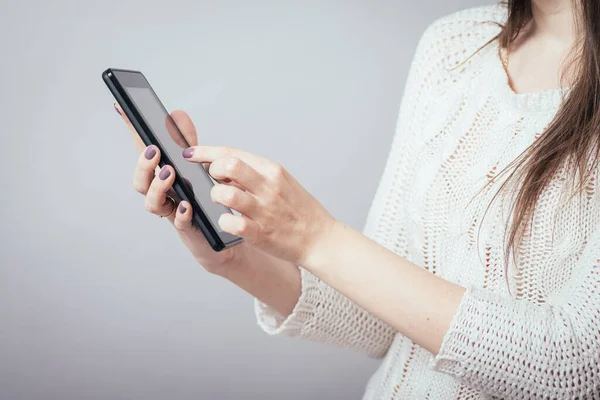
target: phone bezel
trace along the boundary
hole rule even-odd
[[[146,146],[153,145],[157,146],[161,152],[160,166],[169,165],[174,168],[176,177],[173,185],[173,189],[181,199],[189,202],[193,210],[193,221],[206,238],[212,249],[216,251],[220,251],[240,243],[244,240],[240,237],[232,235],[226,232],[219,232],[214,228],[213,224],[204,211],[202,206],[196,199],[194,195],[184,184],[180,173],[163,148],[151,128],[126,91],[125,86],[149,88],[167,115],[170,115],[145,76],[139,71],[109,68],[102,75],[104,81]],[[127,76],[128,82],[123,82],[116,74]],[[204,174],[208,173],[199,165]],[[172,124],[178,129],[177,124]]]

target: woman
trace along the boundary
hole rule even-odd
[[[167,195],[175,174],[168,165],[154,175],[161,155],[154,147],[142,149],[133,182],[151,213],[168,217],[196,260],[210,272],[223,276],[256,297],[256,310],[260,325],[267,333],[297,336],[351,348],[385,360],[368,384],[365,399],[600,398],[600,192],[597,186],[600,126],[600,6],[597,0],[513,0],[505,4],[462,11],[436,21],[426,30],[417,48],[402,101],[396,136],[362,236],[332,217],[287,171],[273,162],[241,150],[198,145],[192,121],[182,111],[171,114],[193,146],[183,152],[190,162],[203,163],[220,183],[211,191],[212,200],[239,211],[243,216],[223,215],[219,221],[222,230],[245,237],[247,243],[218,254],[211,251],[201,234],[192,227],[189,203],[174,204]]]

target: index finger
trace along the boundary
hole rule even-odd
[[[194,123],[190,117],[185,111],[180,110],[176,110],[171,113],[171,118],[183,136],[187,144],[180,144],[181,147],[184,148],[188,146],[196,146],[198,143],[198,136]],[[174,128],[175,127],[170,126],[169,132],[175,141],[179,142],[179,136]]]
[[[251,167],[259,172],[263,172],[269,161],[263,157],[238,149],[225,146],[209,146],[199,145],[197,146],[192,146],[184,150],[183,155],[188,161],[203,163],[211,163],[217,159],[222,158],[237,158],[243,161]]]

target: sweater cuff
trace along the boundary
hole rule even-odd
[[[482,320],[481,316],[485,311],[485,303],[479,299],[477,288],[468,287],[465,292],[454,316],[451,322],[450,327],[443,339],[439,352],[432,360],[430,364],[431,368],[436,371],[451,375],[458,378],[463,377],[466,372],[467,360],[470,358],[482,331]]]
[[[303,329],[312,322],[315,318],[320,296],[319,280],[312,274],[300,267],[301,277],[301,294],[292,312],[289,316],[285,317],[270,306],[255,298],[254,305],[255,313],[258,324],[263,331],[270,335],[295,336],[301,336]]]

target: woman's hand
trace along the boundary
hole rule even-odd
[[[241,150],[225,147],[201,146],[193,146],[183,151],[183,156],[191,162],[210,163],[209,172],[217,181],[226,182],[215,185],[210,193],[213,201],[238,211],[242,216],[223,214],[218,221],[221,229],[232,234],[244,237],[247,242],[279,258],[302,265],[317,243],[325,239],[336,221],[315,198],[309,193],[279,164],[264,158]]]
[[[160,170],[158,166],[161,155],[159,149],[155,146],[146,147],[126,116],[116,104],[115,109],[122,116],[132,135],[134,143],[140,154],[134,173],[133,184],[135,190],[145,196],[144,204],[148,211],[158,216],[166,217],[174,226],[182,241],[192,254],[196,260],[210,272],[220,274],[237,260],[246,258],[239,255],[246,251],[246,245],[242,244],[216,253],[210,246],[200,231],[192,223],[192,210],[190,204],[184,201],[178,204],[173,201],[174,194],[171,188],[175,178],[175,172],[171,166],[165,166]],[[170,114],[179,129],[189,144],[197,144],[197,134],[192,121],[186,113],[178,110]]]

